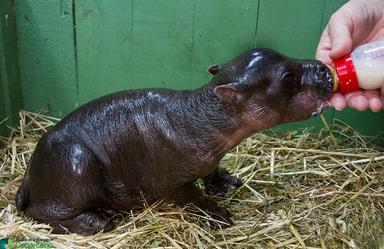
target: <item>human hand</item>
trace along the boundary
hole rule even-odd
[[[350,52],[359,45],[384,38],[384,0],[350,0],[331,16],[330,20],[323,33],[318,46],[316,54],[316,58],[321,61],[330,66],[333,59],[336,59]],[[384,84],[380,90],[374,91],[368,91],[362,90],[349,93],[344,95],[340,93],[334,93],[329,101],[337,110],[343,110],[347,105],[359,111],[363,111],[369,108],[375,112],[380,111],[384,106]]]

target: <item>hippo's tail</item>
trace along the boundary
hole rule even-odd
[[[26,191],[25,184],[25,180],[23,180],[23,181],[17,192],[16,197],[16,205],[17,209],[21,211],[25,210],[28,204],[28,193]]]

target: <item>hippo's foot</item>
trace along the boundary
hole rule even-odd
[[[218,206],[216,202],[212,200],[208,197],[204,196],[201,190],[192,183],[188,183],[171,196],[171,199],[179,205],[184,206],[188,204],[193,204],[204,212],[208,213],[212,218],[209,222],[210,226],[215,229],[228,227],[234,224],[230,217],[232,216],[230,212],[225,208]],[[194,209],[190,211],[198,213],[201,215],[201,212]]]
[[[232,220],[231,219],[232,214],[224,207],[219,206],[214,202],[210,200],[211,203],[209,204],[210,206],[209,208],[205,208],[207,212],[213,219],[208,221],[211,228],[215,229],[226,228],[231,226],[234,224]]]
[[[227,170],[220,168],[216,168],[212,173],[203,178],[206,193],[209,195],[225,196],[228,193],[238,188],[243,184],[241,180],[238,178],[229,174]]]
[[[115,226],[111,220],[101,214],[91,210],[87,210],[74,217],[69,219],[49,222],[53,229],[52,233],[61,233],[61,234],[70,232],[72,233],[76,233],[84,235],[90,235],[95,234],[103,230],[104,232],[111,231]]]

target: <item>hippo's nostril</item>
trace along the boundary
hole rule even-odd
[[[327,71],[327,67],[323,64],[319,64],[317,67],[318,71],[321,73],[325,73]]]

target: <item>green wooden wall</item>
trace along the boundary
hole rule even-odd
[[[67,113],[73,109],[78,105],[78,89],[76,59],[76,46],[73,12],[73,0],[15,0],[17,26],[18,44],[18,50],[20,69],[20,76],[22,88],[24,108],[31,111],[42,111],[57,116],[61,116]]]
[[[0,1],[0,133],[4,134],[7,130],[6,126],[14,126],[17,122],[18,116],[17,114],[22,106],[22,102],[21,89],[19,77],[19,72],[16,48],[16,31],[15,14],[12,1]]]
[[[42,111],[61,117],[83,103],[99,96],[122,89],[149,87],[165,87],[179,89],[189,89],[198,87],[208,81],[210,77],[206,70],[210,65],[222,63],[244,51],[256,47],[269,47],[293,57],[304,58],[314,58],[315,50],[321,33],[331,14],[347,0],[16,0],[15,4],[17,28],[17,43],[22,99],[12,99],[23,102],[23,108],[33,111]],[[326,113],[329,122],[334,116],[348,121],[365,134],[375,135],[383,130],[384,111],[374,114],[370,112],[359,113],[351,110],[336,113],[332,110]],[[290,128],[300,126],[313,126],[319,124],[318,118],[309,121],[283,126]],[[362,120],[369,120],[363,124]]]

